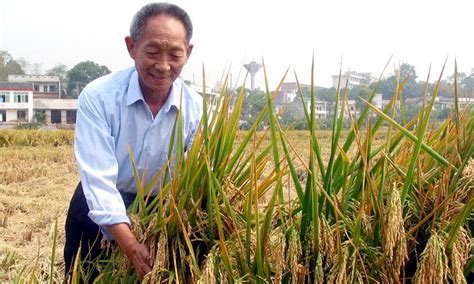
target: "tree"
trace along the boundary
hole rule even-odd
[[[316,96],[316,100],[319,100],[329,102],[334,102],[336,98],[336,89],[333,87],[329,88],[322,88],[318,90],[320,91],[316,91],[315,96]]]
[[[399,69],[400,75],[400,82],[406,80],[406,84],[402,91],[404,98],[413,97],[420,97],[423,93],[423,85],[416,82],[417,75],[414,66],[410,65],[406,63],[402,63]],[[397,83],[397,75],[393,75],[381,81],[377,92],[383,94],[383,99],[389,99],[395,94]],[[376,83],[374,83],[369,87],[374,88]]]
[[[94,80],[112,72],[104,65],[100,65],[94,62],[90,61],[85,61],[79,63],[72,68],[67,74],[67,81],[68,79],[67,89],[68,95],[73,97],[77,97],[85,86],[90,82]]]
[[[362,111],[366,106],[366,102],[364,101],[368,101],[372,92],[373,91],[369,88],[364,86],[356,86],[351,89],[351,93],[353,93],[353,97],[350,97],[356,101],[356,106],[359,111]]]
[[[464,90],[464,95],[468,96],[472,96],[474,92],[474,73],[471,74],[463,79],[460,84]]]
[[[24,75],[25,73],[20,64],[15,60],[13,58],[7,51],[1,51],[0,49],[0,81],[5,81],[8,79],[8,75]]]

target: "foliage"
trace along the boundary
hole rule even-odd
[[[7,81],[8,77],[8,75],[24,75],[25,73],[20,64],[6,51],[4,51],[0,50],[0,81]]]
[[[415,97],[419,96],[423,94],[423,85],[416,82],[417,77],[415,68],[411,65],[406,63],[401,63],[399,71],[401,80],[406,80],[406,84],[404,88],[404,98]],[[383,99],[389,99],[396,91],[397,82],[398,82],[396,73],[383,80],[379,84],[378,91],[383,94]],[[369,87],[374,88],[377,83],[374,83]]]
[[[15,129],[19,130],[30,129],[30,130],[39,129],[43,124],[35,122],[30,122],[26,123],[21,123],[16,126]]]
[[[273,110],[272,95],[267,89],[264,94],[266,104],[248,132],[236,143],[238,121],[245,97],[243,91],[238,95],[233,113],[228,117],[230,97],[224,86],[220,103],[220,111],[213,116],[204,115],[202,125],[190,150],[185,155],[183,148],[182,121],[178,113],[174,131],[169,164],[153,176],[151,184],[143,185],[136,171],[137,199],[130,209],[132,229],[140,241],[150,246],[155,268],[144,279],[144,283],[169,282],[210,283],[239,281],[260,283],[271,282],[326,283],[378,282],[433,281],[465,281],[464,269],[472,255],[472,236],[468,228],[474,203],[472,194],[474,170],[470,169],[474,152],[474,112],[460,110],[436,128],[428,128],[433,102],[429,101],[414,119],[401,125],[393,120],[393,106],[401,92],[394,93],[390,104],[382,111],[369,104],[378,90],[373,90],[365,107],[347,135],[342,135],[343,111],[339,110],[332,125],[329,157],[322,159],[321,145],[317,137],[313,91],[310,110],[304,113],[308,136],[309,160],[304,160],[288,139]],[[102,272],[98,283],[137,282],[131,263],[115,248],[110,261],[96,263]],[[389,124],[379,147],[374,142],[384,121]],[[263,136],[257,135],[256,129],[265,116],[269,127]],[[363,133],[360,128],[372,110],[378,115],[374,123],[369,122]],[[160,193],[152,199],[148,194],[155,183],[163,184]],[[285,197],[290,190],[296,194],[294,198]],[[76,270],[74,281],[81,277],[80,270]],[[340,101],[342,94],[336,93],[336,102]],[[346,107],[337,103],[336,108]],[[296,169],[296,162],[303,166]]]
[[[43,111],[36,111],[33,116],[33,120],[34,122],[42,125],[46,124],[47,117],[45,112]]]
[[[72,145],[74,140],[74,132],[70,130],[57,130],[53,131],[41,130],[23,130],[19,131],[15,130],[0,130],[0,147],[27,146],[57,146]]]
[[[394,104],[400,96],[401,88],[397,87],[389,105],[383,111],[370,104],[378,90],[373,89],[358,120],[351,120],[351,130],[345,134],[342,130],[345,96],[336,92],[335,116],[327,136],[328,144],[323,144],[316,128],[319,122],[315,115],[315,95],[311,90],[311,107],[305,111],[303,120],[308,130],[297,133],[307,138],[307,147],[295,147],[277,118],[268,85],[264,93],[265,105],[248,132],[237,134],[239,119],[246,96],[244,91],[235,94],[223,87],[218,112],[212,115],[206,111],[192,147],[184,154],[182,118],[178,112],[170,146],[169,163],[153,175],[152,181],[145,185],[135,169],[134,158],[131,154],[138,197],[129,209],[134,235],[149,247],[154,261],[153,269],[141,283],[179,282],[194,283],[227,283],[240,282],[263,283],[362,283],[369,282],[394,283],[407,282],[422,283],[465,282],[473,264],[472,213],[474,206],[474,111],[457,109],[438,126],[429,123],[440,82],[438,82],[432,97],[412,120],[406,120],[406,113],[402,107],[403,123],[395,122]],[[138,283],[130,261],[113,245],[110,259],[94,263],[102,273],[96,283]],[[72,282],[87,280],[87,273],[77,261]],[[256,130],[266,117],[268,129],[260,134]],[[158,183],[162,185],[158,195],[150,196],[151,190]],[[235,98],[233,112],[229,115],[230,102]],[[328,156],[323,157],[323,148],[328,150]],[[300,154],[306,150],[310,152],[304,157]],[[376,120],[366,120],[371,114]]]
[[[67,73],[67,89],[68,95],[77,98],[80,93],[85,86],[92,81],[111,72],[105,65],[100,65],[94,62],[90,61],[85,61],[77,64]]]

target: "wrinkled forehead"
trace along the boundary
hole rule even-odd
[[[171,15],[166,14],[162,13],[148,18],[143,31],[142,37],[158,37],[173,38],[174,40],[178,40],[186,42],[186,30],[184,25],[181,20]]]

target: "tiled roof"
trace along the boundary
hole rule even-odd
[[[76,110],[78,106],[77,99],[34,99],[33,101],[34,109],[44,110],[48,109],[65,110]]]
[[[0,90],[9,91],[24,90],[29,91],[33,91],[33,87],[32,83],[23,83],[15,82],[0,82]]]

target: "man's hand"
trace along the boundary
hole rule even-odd
[[[107,229],[118,244],[121,249],[127,257],[129,257],[132,262],[135,269],[140,280],[142,280],[147,273],[151,271],[153,264],[152,259],[151,261],[148,247],[138,242],[137,240],[131,231],[128,225],[124,223],[119,223],[121,224],[116,224],[107,226]]]

